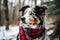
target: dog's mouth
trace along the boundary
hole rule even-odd
[[[36,21],[34,18],[30,18],[29,20],[29,24],[34,25]]]

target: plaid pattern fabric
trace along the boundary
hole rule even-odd
[[[29,40],[34,39],[38,37],[42,34],[43,30],[41,29],[36,29],[26,28],[26,32],[21,26],[20,30],[19,35],[20,33],[20,40]]]
[[[20,30],[19,35],[20,33],[20,40],[29,40],[29,36],[26,34],[25,33],[25,32],[21,26]]]

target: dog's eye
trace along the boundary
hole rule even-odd
[[[30,13],[30,15],[34,15],[34,13]]]
[[[30,25],[32,24],[31,22]]]

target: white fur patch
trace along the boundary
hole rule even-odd
[[[25,17],[25,22],[28,23],[29,21],[30,16],[29,13],[30,15],[29,11],[32,9],[30,8],[28,8],[24,11],[27,13],[25,13],[23,17]],[[27,11],[28,12],[26,12],[26,11]]]
[[[55,30],[50,30],[46,32],[47,35],[51,35],[54,31]]]

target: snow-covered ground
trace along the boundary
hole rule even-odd
[[[0,40],[16,40],[16,38],[18,34],[19,30],[19,26],[14,25],[13,27],[13,25],[9,25],[9,30],[7,31],[5,30],[5,26],[0,26]]]

